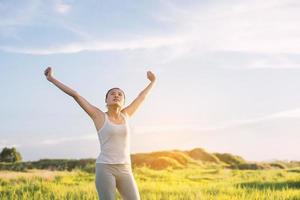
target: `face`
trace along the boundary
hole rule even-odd
[[[122,91],[118,89],[114,89],[112,90],[108,93],[106,101],[107,105],[117,105],[121,107],[124,105],[124,96]]]

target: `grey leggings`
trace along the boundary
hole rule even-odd
[[[100,163],[96,163],[96,167],[95,169],[96,173],[96,177],[95,181],[96,187],[98,194],[99,200],[115,200],[116,196],[116,188],[117,188],[121,196],[124,200],[140,200],[139,191],[132,172],[131,165],[127,164],[112,164]]]

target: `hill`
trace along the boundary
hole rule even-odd
[[[132,167],[146,167],[157,170],[170,169],[182,169],[192,165],[201,167],[212,166],[234,169],[250,169],[254,170],[259,169],[268,169],[277,168],[281,169],[297,167],[300,167],[300,162],[294,161],[287,162],[281,161],[267,162],[249,162],[240,156],[227,153],[212,153],[208,152],[202,148],[195,148],[187,151],[179,150],[158,151],[146,153],[139,153],[131,154]],[[38,169],[61,170],[66,170],[70,171],[74,169],[80,169],[94,174],[95,166],[95,159],[88,158],[86,159],[43,159],[36,161],[8,163],[4,162],[0,162],[0,170],[4,170],[25,171],[29,169]]]

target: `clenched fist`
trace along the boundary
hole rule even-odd
[[[154,74],[150,71],[147,71],[147,78],[152,82],[156,80],[156,78]]]
[[[45,71],[44,72],[45,75],[48,81],[52,81],[51,80],[53,77],[53,72],[51,67],[47,67]]]

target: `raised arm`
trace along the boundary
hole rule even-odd
[[[48,67],[44,72],[45,75],[48,81],[49,81],[52,83],[64,92],[70,96],[74,98],[74,99],[83,109],[92,119],[95,119],[101,111],[101,110],[91,104],[76,91],[67,86],[58,80],[54,78],[52,68],[50,67]]]
[[[154,74],[150,71],[148,71],[147,74],[147,78],[151,81],[147,86],[146,88],[142,90],[132,103],[123,109],[122,112],[126,113],[130,118],[138,109],[147,96],[151,89],[154,85],[156,81],[156,78]]]

